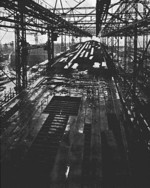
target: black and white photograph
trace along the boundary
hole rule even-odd
[[[0,156],[0,188],[150,188],[150,0],[0,0],[0,145],[1,149]]]

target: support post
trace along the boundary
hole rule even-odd
[[[137,80],[137,38],[138,40],[137,31],[137,24],[135,24],[134,31],[134,65],[133,80],[133,95],[135,98],[136,92],[136,86],[137,82],[136,84]],[[137,20],[137,11],[135,11],[135,20]],[[138,4],[136,4],[135,6],[136,10],[138,8]]]
[[[18,94],[21,90],[21,63],[20,61],[21,57],[20,59],[21,55],[20,42],[19,38],[20,40],[20,32],[19,23],[16,23],[15,32],[15,59],[16,75],[16,93]],[[20,14],[16,13],[16,20],[19,20],[19,15]]]
[[[66,39],[66,32],[64,35],[64,50],[65,52],[67,48]]]
[[[51,57],[52,55],[51,62],[52,60],[51,64],[53,64],[54,60],[54,42],[53,35],[54,31],[52,27],[51,32]]]
[[[119,37],[118,35],[118,42],[117,40],[118,44],[117,56],[117,60],[119,63],[119,49],[120,51],[119,47],[120,49],[119,42]]]
[[[50,37],[51,39],[50,33],[50,29],[48,26],[47,36],[48,40],[47,41],[47,47],[48,61],[48,72],[49,72],[51,64],[51,47],[50,42],[51,44]]]
[[[22,69],[22,87],[24,90],[27,86],[27,59],[28,53],[27,48],[26,35],[26,31],[24,22],[25,20],[24,21],[24,16],[21,12],[21,29],[22,35],[21,33],[22,37],[21,44],[22,49],[20,50],[22,50],[21,53],[21,61],[22,67],[21,65]]]
[[[23,2],[18,1],[18,10],[19,10],[16,14],[16,20],[19,22],[16,22],[15,33],[15,55],[16,73],[16,93],[20,93],[21,91],[27,87],[27,59],[28,53],[26,39],[26,32],[25,23],[25,19],[23,11],[24,10],[24,6]]]
[[[51,68],[52,63],[53,65],[54,57],[54,48],[53,33],[53,29],[52,27],[50,31],[50,27],[48,25],[47,34],[48,39],[47,42],[47,46],[48,60],[48,65],[47,70],[49,74],[49,72]]]
[[[112,59],[112,63],[113,61],[114,55],[113,57],[114,49],[114,40],[112,35],[111,40],[111,47]]]
[[[63,38],[63,33],[61,36],[61,52],[64,51],[64,47]]]
[[[127,49],[128,51],[127,46],[127,29],[125,30],[124,43],[124,86],[126,89],[126,77],[127,73],[126,75],[127,71]],[[125,11],[126,9],[125,13],[124,17],[125,15],[126,27],[127,25],[128,17],[127,4],[127,0],[126,0],[125,5]]]

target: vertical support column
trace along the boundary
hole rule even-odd
[[[54,57],[54,45],[53,41],[54,43],[53,38],[53,29],[52,27],[50,31],[50,27],[48,25],[47,30],[47,35],[48,39],[47,42],[47,46],[48,60],[48,65],[47,70],[49,74],[49,72],[51,68],[52,63],[53,65]]]
[[[113,63],[113,59],[114,47],[114,39],[112,35],[111,40],[111,49],[112,57],[112,61]]]
[[[135,24],[134,31],[134,65],[133,80],[133,96],[137,95],[136,94],[136,86],[137,82],[136,84],[137,80],[137,38],[138,40],[137,31],[137,24]],[[135,9],[135,21],[137,21],[137,12]],[[135,7],[136,10],[138,8],[138,4],[136,2]]]
[[[147,34],[143,34],[143,52],[144,52],[148,42],[148,35]],[[145,70],[144,72],[145,66],[147,63],[147,57],[143,62],[141,66],[142,71],[141,69],[142,75],[143,77],[145,73],[144,74]],[[144,0],[144,4],[145,6],[143,6],[143,17],[146,18],[146,8],[145,7],[147,4],[147,0]]]
[[[23,22],[25,22],[24,18],[25,19],[23,14],[21,9],[21,37],[22,35],[21,46],[22,47],[21,50],[22,50],[21,53],[21,61],[22,67],[21,65],[22,69],[22,87],[24,90],[27,86],[27,57],[28,53],[27,48],[26,36],[25,23]],[[22,5],[21,6],[23,9]]]
[[[107,37],[107,46],[109,46],[109,37]]]
[[[125,32],[124,45],[124,70],[126,74],[127,68],[127,36]]]
[[[65,52],[67,48],[66,44],[67,46],[66,41],[66,34],[65,32],[64,39],[64,50]]]
[[[63,33],[61,36],[61,52],[64,51],[63,46],[64,48],[63,39]]]
[[[127,65],[127,29],[125,30],[124,43],[124,87],[126,87],[126,79]],[[127,4],[127,0],[125,3],[125,11],[126,9],[125,13],[124,18],[126,22],[126,27],[127,25],[127,20],[128,22],[127,18],[128,19]]]
[[[19,21],[16,23],[15,32],[15,53],[16,71],[16,93],[20,93],[21,91],[27,87],[27,57],[28,53],[26,39],[26,32],[25,23],[25,19],[23,11],[24,9],[24,5],[22,2],[18,1],[18,8],[19,12],[17,12],[15,16],[16,16],[16,20]]]
[[[145,49],[145,47],[146,39],[145,41],[146,38],[144,33],[143,36],[143,53]],[[144,75],[144,60],[143,63],[141,65],[141,73],[143,77]]]
[[[113,58],[114,46],[114,39],[112,35],[111,40],[111,48],[112,58],[112,62],[113,64],[113,60],[114,56]],[[113,15],[113,8],[112,6],[111,12]]]
[[[48,25],[47,36],[48,40],[47,41],[47,47],[48,61],[48,68],[47,66],[48,72],[49,72],[51,65],[51,47],[50,42],[51,44],[50,37],[51,39],[50,33],[50,29]]]
[[[68,36],[69,47],[70,49],[70,32]]]
[[[72,35],[72,45],[76,44],[74,42],[74,37]]]
[[[53,35],[54,31],[52,27],[51,32],[51,56],[52,56],[51,60],[51,64],[53,64],[54,60],[54,42]]]
[[[127,33],[125,33],[124,42],[124,87],[126,87],[126,79],[127,65]]]
[[[18,22],[14,25],[16,26],[15,29],[15,59],[16,75],[16,93],[18,94],[20,92],[21,88],[21,61],[20,63],[21,55],[21,51],[20,47],[21,49],[20,42],[20,29],[19,22]],[[16,18],[15,19],[19,21],[19,13],[16,13],[15,17],[16,15]]]
[[[119,63],[119,49],[120,51],[119,47],[120,49],[119,42],[119,37],[118,35],[118,42],[117,40],[118,44],[117,56],[117,60]]]

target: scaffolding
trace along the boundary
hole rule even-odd
[[[16,92],[19,93],[27,87],[27,64],[28,46],[26,40],[26,31],[37,33],[47,34],[47,41],[46,48],[48,52],[48,57],[49,63],[48,70],[53,62],[54,56],[54,41],[58,34],[70,34],[80,38],[82,36],[89,37],[93,36],[88,32],[67,21],[60,16],[51,11],[38,3],[32,0],[27,0],[23,2],[18,0],[4,0],[6,1],[1,1],[1,5],[4,9],[4,13],[1,14],[1,22],[0,26],[6,28],[15,28],[15,40],[16,48],[15,46],[16,62]]]
[[[150,1],[146,0],[123,0],[113,4],[113,3],[110,4],[107,12],[100,12],[99,5],[101,2],[101,5],[106,6],[102,0],[97,1],[97,12],[96,14],[102,16],[97,18],[97,34],[101,39],[108,62],[109,66],[113,72],[117,87],[119,91],[121,99],[127,114],[135,130],[136,139],[141,141],[143,143],[144,147],[148,148],[150,140],[150,119],[148,113],[150,106]],[[105,18],[105,23],[104,25],[101,18]]]

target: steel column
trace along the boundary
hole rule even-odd
[[[61,52],[65,51],[64,50],[64,42],[63,33],[61,36]]]
[[[118,37],[118,42],[117,40],[118,44],[118,45],[117,49],[118,47],[117,54],[117,60],[119,63],[119,58],[120,52],[119,54],[120,50],[119,41],[119,35]]]
[[[24,4],[19,1],[18,2],[18,8],[19,12],[17,14],[16,12],[15,18],[16,18],[18,22],[16,23],[15,32],[15,42],[16,48],[15,53],[16,71],[16,93],[20,93],[21,91],[27,87],[27,55],[28,55],[26,39],[26,35],[25,20],[24,15],[22,10],[24,9]]]
[[[137,32],[137,24],[135,24],[134,31],[134,68],[133,72],[134,70],[133,75],[133,96],[137,95],[136,94],[136,86],[137,82],[136,84],[137,80],[137,41],[138,37]],[[137,20],[137,12],[135,9],[135,20]],[[136,10],[138,8],[138,4],[136,2],[135,7]]]
[[[50,31],[50,27],[48,25],[47,33],[48,41],[47,42],[47,46],[48,60],[48,65],[47,69],[48,67],[48,71],[49,73],[52,63],[53,65],[54,55],[54,51],[53,36],[53,31],[52,27]]]
[[[126,80],[127,66],[127,30],[126,28],[124,39],[124,87],[126,87]],[[127,0],[125,3],[125,9],[126,9],[125,13],[124,18],[126,22],[126,27],[127,25],[128,14],[127,9]]]
[[[21,89],[21,63],[20,61],[21,57],[20,59],[21,55],[21,51],[20,47],[21,49],[20,42],[20,34],[19,23],[16,23],[15,32],[15,57],[16,73],[16,94],[17,92],[18,94]],[[18,12],[15,16],[16,18],[14,19],[19,20],[19,17]]]

